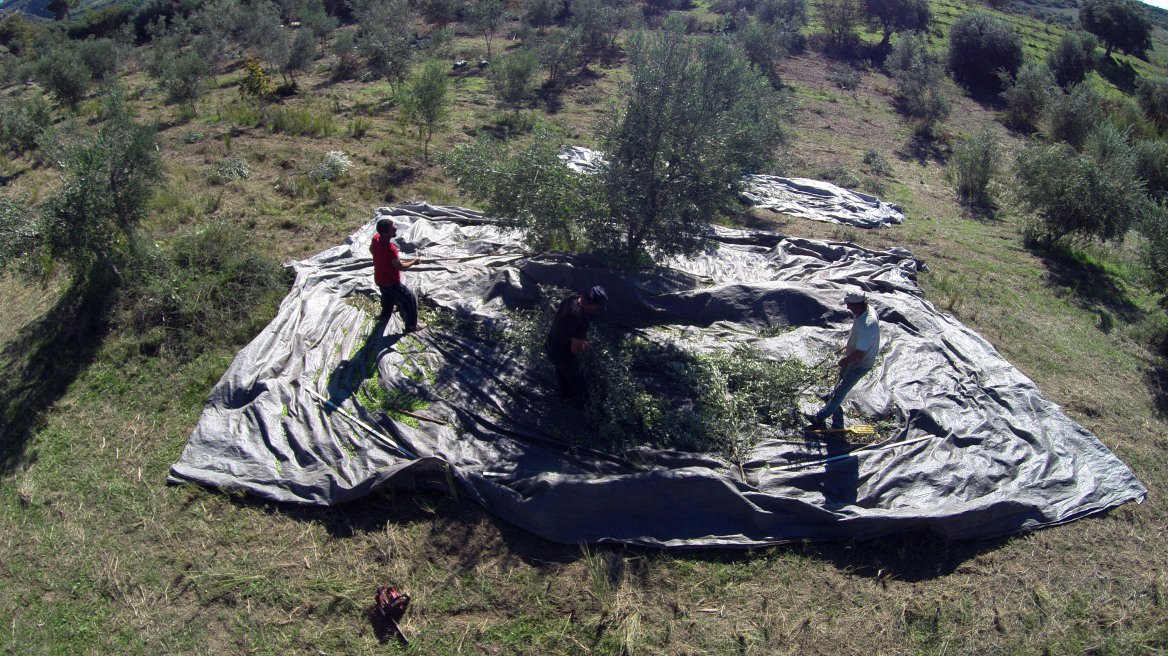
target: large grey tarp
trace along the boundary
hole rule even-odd
[[[323,505],[351,502],[381,486],[446,485],[447,480],[495,514],[540,536],[562,543],[615,541],[658,546],[749,546],[804,539],[866,538],[925,528],[954,539],[996,536],[1068,521],[1145,497],[1145,487],[1096,437],[1066,416],[984,339],[924,299],[914,279],[920,265],[906,250],[872,251],[845,244],[712,227],[708,252],[653,271],[629,276],[572,256],[524,254],[516,234],[469,209],[413,204],[374,212],[397,222],[402,257],[460,258],[411,268],[405,280],[428,304],[457,313],[477,331],[431,329],[403,338],[397,318],[380,325],[354,299],[376,299],[368,249],[375,221],[362,226],[346,243],[294,264],[297,278],[274,321],[239,354],[214,389],[170,480],[243,490],[278,501]],[[888,441],[859,450],[843,441],[766,440],[758,442],[739,467],[712,454],[641,449],[637,465],[564,442],[563,435],[588,436],[583,414],[554,398],[551,366],[531,368],[493,334],[510,326],[508,309],[529,307],[550,286],[584,290],[596,284],[606,285],[611,301],[596,321],[637,322],[654,337],[701,351],[751,343],[772,359],[817,359],[845,340],[851,317],[839,303],[846,290],[866,289],[881,322],[884,347],[876,368],[851,392],[846,410],[899,419],[903,429]],[[360,371],[371,351],[382,384],[431,401],[424,414],[450,423],[421,422],[415,428],[364,408],[351,391],[369,372]]]

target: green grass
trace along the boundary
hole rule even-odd
[[[7,374],[0,399],[0,649],[13,653],[500,654],[745,654],[826,653],[947,654],[1158,654],[1168,648],[1164,533],[1168,431],[1153,375],[1164,363],[1147,345],[1166,320],[1140,282],[1130,246],[1085,248],[1056,258],[1024,249],[1006,184],[992,217],[968,217],[956,206],[941,155],[918,156],[887,94],[841,91],[827,83],[828,67],[813,53],[783,63],[782,78],[796,86],[805,105],[794,133],[792,175],[843,166],[860,173],[863,153],[876,150],[892,165],[885,194],[905,207],[909,221],[889,230],[860,231],[770,217],[775,229],[798,236],[845,239],[869,247],[906,246],[933,270],[919,277],[927,299],[972,327],[1127,463],[1153,492],[1146,503],[1037,533],[998,540],[957,543],[918,533],[859,543],[798,544],[739,552],[665,552],[631,547],[554,545],[499,521],[472,502],[443,492],[389,489],[334,510],[285,506],[230,492],[165,484],[214,385],[236,353],[274,314],[274,304],[249,297],[245,313],[209,322],[224,329],[192,336],[182,356],[165,353],[157,326],[139,330],[116,317],[106,326],[85,324],[55,306],[68,290],[62,275],[42,283],[9,276],[0,281],[0,365]],[[271,122],[239,101],[234,74],[222,74],[190,123],[170,126],[175,108],[132,90],[150,83],[133,69],[125,80],[141,120],[158,121],[169,182],[153,201],[143,235],[168,250],[181,235],[221,220],[250,233],[264,254],[279,261],[301,258],[342,242],[386,196],[467,205],[436,168],[423,166],[417,141],[402,131],[387,85],[308,78]],[[623,72],[618,63],[589,65],[592,74],[567,90],[553,119],[589,145],[592,126]],[[471,75],[452,87],[458,99],[448,131],[435,136],[436,153],[501,120],[483,78]],[[322,204],[316,192],[289,198],[273,188],[340,146],[359,169]],[[414,598],[404,623],[414,648],[380,641],[367,615],[377,586],[395,584]],[[6,192],[48,198],[57,179],[53,168],[22,156],[5,162]],[[201,173],[232,152],[249,159],[250,178],[212,187]],[[961,135],[994,118],[992,111],[961,97],[945,131]],[[1028,19],[1019,22],[1029,57],[1042,56],[1060,34]],[[944,50],[945,27],[968,6],[938,2],[932,47]],[[486,43],[469,39],[452,47],[470,60]],[[364,140],[347,134],[357,120],[369,122]],[[878,71],[866,71],[862,80],[892,89]],[[401,375],[420,383],[427,371],[406,366]],[[1139,72],[1162,70],[1119,55]],[[40,93],[10,86],[5,94]],[[1023,142],[1007,135],[1010,153]],[[1120,89],[1099,78],[1114,98]],[[494,50],[514,44],[500,36]]]

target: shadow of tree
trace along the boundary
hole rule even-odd
[[[903,161],[915,161],[921,165],[932,162],[943,167],[947,162],[950,154],[949,148],[934,138],[914,133],[912,137],[900,148],[893,153]]]
[[[1057,255],[1038,253],[1047,271],[1047,285],[1064,291],[1071,296],[1080,307],[1098,313],[1100,317],[1099,329],[1107,333],[1112,329],[1115,315],[1130,325],[1144,318],[1146,312],[1132,300],[1127,289],[1112,275],[1094,266],[1071,261]]]
[[[92,362],[108,331],[107,318],[116,297],[116,287],[107,275],[96,274],[89,276],[79,276],[54,305],[39,319],[24,327],[16,338],[0,352],[0,363],[4,363],[5,375],[0,380],[0,474],[7,474],[23,459],[27,445],[39,424],[45,411],[58,401],[77,377]]]
[[[1138,74],[1132,65],[1126,61],[1118,61],[1114,57],[1103,59],[1097,68],[1098,73],[1125,94],[1131,95],[1135,90]]]

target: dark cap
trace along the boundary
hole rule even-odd
[[[605,308],[608,298],[607,293],[604,287],[597,285],[590,289],[587,295],[588,302],[592,304],[598,305],[602,308]]]

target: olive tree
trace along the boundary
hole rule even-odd
[[[1134,0],[1083,0],[1080,6],[1079,19],[1083,29],[1097,36],[1103,44],[1105,49],[1104,56],[1109,58],[1113,49],[1142,58],[1148,50],[1152,49],[1151,36],[1153,26],[1142,4]]]
[[[449,113],[448,81],[443,63],[432,60],[427,62],[409,84],[403,103],[403,112],[407,119],[419,129],[419,133],[425,135],[424,160],[429,165],[428,149],[434,130],[445,121]]]
[[[1013,24],[980,11],[973,11],[961,15],[950,28],[948,56],[950,69],[957,81],[970,87],[996,92],[1002,88],[1001,72],[1005,72],[1008,77],[1014,76],[1023,63],[1022,41]]]
[[[657,32],[632,34],[627,43],[630,79],[622,85],[617,104],[602,123],[598,132],[606,160],[603,175],[609,211],[608,226],[593,238],[594,245],[607,249],[619,262],[634,266],[674,254],[694,252],[703,241],[704,227],[737,197],[743,172],[759,170],[773,160],[774,151],[785,139],[781,123],[788,103],[749,63],[725,36],[687,36],[681,19],[672,15]]]

